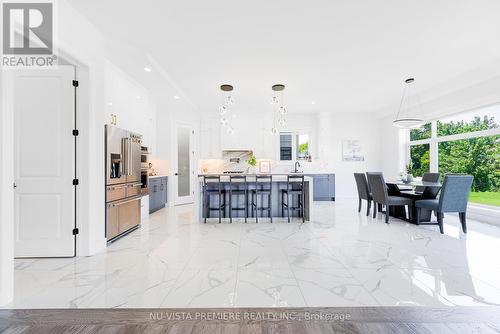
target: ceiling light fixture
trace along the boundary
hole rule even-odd
[[[177,95],[174,95],[173,98],[177,100],[181,98]]]
[[[234,99],[232,95],[233,90],[233,86],[228,84],[224,84],[220,86],[220,90],[222,91],[224,96],[223,103],[220,107],[219,105],[220,123],[222,127],[227,127],[227,133],[231,135],[235,132],[233,127],[229,123],[229,119],[235,117],[235,115],[230,115],[230,106],[234,105]]]
[[[271,105],[272,103],[274,109],[273,112],[273,126],[271,129],[272,134],[278,134],[279,132],[278,126],[282,128],[286,126],[285,114],[288,112],[284,104],[284,93],[285,85],[281,84],[276,84],[272,86],[273,95],[271,101]]]
[[[393,125],[400,128],[415,128],[420,126],[424,121],[422,119],[408,115],[408,109],[412,106],[410,102],[411,95],[415,80],[414,78],[409,78],[405,80],[405,86],[396,118],[393,122]],[[420,110],[421,112],[421,103],[418,104]],[[415,92],[413,95],[416,96]]]
[[[144,67],[144,71],[147,72],[151,72],[152,70],[152,69],[148,67]]]

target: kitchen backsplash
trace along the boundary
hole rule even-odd
[[[247,171],[248,165],[245,161],[249,158],[240,159],[240,165],[231,165],[224,159],[208,159],[200,160],[198,165],[200,173],[221,173],[227,170],[240,170]],[[330,173],[334,171],[332,166],[326,161],[317,160],[310,162],[304,161],[300,161],[300,168],[298,169],[306,173]],[[266,159],[257,159],[257,162],[261,161],[271,161],[271,173],[288,173],[294,169],[294,161],[289,162]],[[256,172],[258,172],[259,164],[257,163]]]

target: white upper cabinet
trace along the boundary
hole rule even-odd
[[[154,153],[156,149],[156,107],[147,90],[110,62],[106,60],[105,65],[105,124],[111,123],[112,115],[116,115],[117,126],[143,135],[143,145],[151,148]]]

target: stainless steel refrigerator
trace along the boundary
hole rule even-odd
[[[141,211],[140,203],[141,199],[141,152],[142,136],[138,134],[110,125],[105,125],[105,160],[106,182],[106,229],[105,233],[108,241],[111,241],[131,231],[140,225]]]

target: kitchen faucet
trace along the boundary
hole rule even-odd
[[[294,172],[297,173],[298,171],[298,167],[300,167],[300,165],[299,161],[296,161],[294,167]]]

